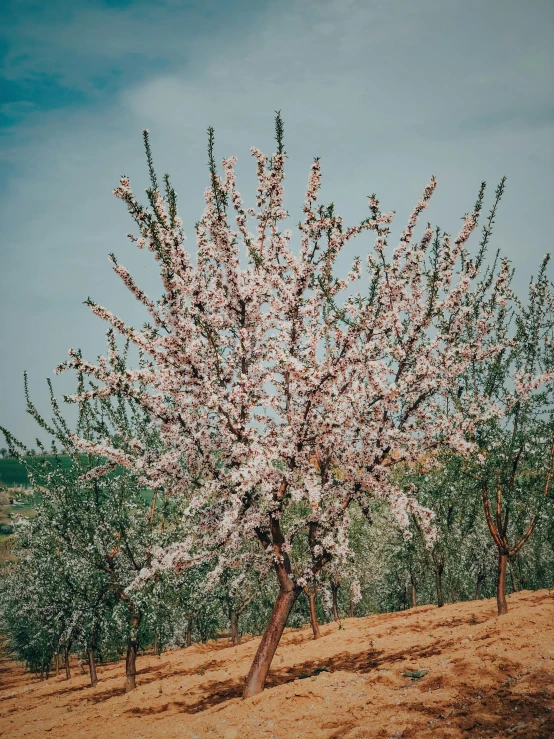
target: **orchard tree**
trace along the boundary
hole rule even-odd
[[[497,581],[497,603],[499,616],[507,612],[506,583],[508,564],[523,548],[541,521],[545,523],[552,515],[550,488],[554,459],[554,295],[546,270],[550,258],[548,254],[543,261],[536,280],[531,280],[527,304],[517,301],[513,313],[504,310],[499,317],[497,333],[509,337],[510,323],[515,323],[515,332],[506,349],[483,364],[480,370],[463,380],[495,401],[502,411],[499,417],[477,429],[475,437],[480,453],[481,464],[465,463],[467,474],[480,491],[487,525],[498,552]]]
[[[228,616],[230,627],[230,637],[233,645],[239,645],[241,640],[240,619],[257,595],[267,576],[268,572],[267,559],[261,558],[258,552],[245,551],[239,554],[235,562],[230,562],[228,567],[222,575],[218,583],[217,592],[219,599],[223,603]]]
[[[36,670],[35,658],[41,656],[41,674],[47,677],[54,654],[56,658],[56,675],[58,670],[59,653],[63,653],[66,679],[71,679],[70,656],[80,648],[87,656],[92,687],[97,684],[95,654],[108,634],[108,623],[114,600],[109,585],[99,571],[92,568],[65,547],[47,506],[39,502],[36,508],[36,516],[30,521],[21,519],[16,526],[13,550],[16,560],[6,580],[5,601],[8,640],[15,654],[26,661],[31,670]]]
[[[246,538],[257,540],[274,568],[279,588],[272,613],[246,681],[244,697],[260,693],[291,609],[304,589],[332,561],[344,562],[348,554],[349,509],[355,503],[365,506],[376,498],[386,500],[401,525],[407,525],[409,511],[418,517],[427,537],[432,538],[431,512],[419,505],[411,490],[402,490],[390,477],[390,469],[442,444],[466,454],[473,448],[467,438],[480,423],[499,411],[485,394],[457,390],[457,379],[503,348],[492,340],[498,308],[506,303],[510,269],[505,261],[491,279],[482,275],[483,247],[473,259],[465,246],[478,220],[484,188],[456,238],[427,226],[418,240],[414,230],[437,185],[432,177],[394,248],[387,245],[394,213],[382,213],[376,196],[369,197],[369,214],[358,224],[347,228],[333,207],[317,204],[322,170],[318,158],[312,164],[295,250],[292,245],[293,231],[282,228],[288,216],[283,204],[284,151],[282,119],[276,115],[277,152],[269,159],[254,147],[258,181],[255,208],[246,208],[236,187],[234,157],[223,161],[223,175],[218,174],[213,151],[213,129],[209,130],[209,186],[205,192],[205,212],[196,226],[196,263],[188,255],[175,192],[167,175],[160,184],[152,163],[148,132],[144,133],[151,183],[147,193],[149,207],[143,207],[134,195],[128,178],[123,176],[114,194],[125,202],[139,232],[131,238],[138,248],[152,251],[160,269],[164,292],[159,300],[151,300],[112,254],[113,268],[151,317],[140,331],[89,299],[91,310],[140,350],[146,360],[134,370],[119,367],[117,350],[93,364],[74,349],[60,371],[70,366],[92,378],[96,386],[73,399],[123,397],[150,415],[163,442],[163,453],[153,454],[139,437],[126,436],[124,447],[116,448],[108,436],[100,443],[74,436],[76,447],[140,474],[143,485],[187,501],[186,513],[192,523],[188,535],[157,554],[134,583],[138,587],[164,568],[183,568],[215,557],[214,576],[221,572]],[[356,243],[367,253],[365,263],[354,257],[350,272],[342,278],[336,262],[349,243],[369,232],[376,234],[374,249]],[[303,570],[294,573],[289,553],[299,538],[310,555]],[[479,299],[479,316],[475,322],[471,308]]]
[[[515,300],[510,310],[500,311],[497,332],[506,344],[506,348],[462,380],[466,386],[477,386],[500,406],[503,414],[478,428],[476,438],[479,455],[465,459],[456,455],[445,455],[438,463],[438,471],[415,479],[424,501],[439,513],[439,540],[432,548],[433,564],[443,564],[448,548],[476,575],[475,598],[479,597],[487,576],[489,547],[483,540],[481,528],[475,521],[475,504],[479,502],[497,556],[496,595],[499,616],[507,612],[506,581],[510,575],[513,591],[518,587],[511,562],[522,564],[522,550],[538,527],[552,525],[552,498],[550,490],[554,453],[554,360],[554,298],[546,270],[549,260],[548,255],[541,265],[537,279],[531,281],[527,303]],[[543,547],[544,562],[550,560]],[[457,538],[461,545],[452,547]]]
[[[445,578],[453,589],[459,591],[456,575],[456,565],[460,563],[471,533],[474,529],[480,515],[480,502],[476,500],[472,484],[464,475],[464,459],[456,454],[447,453],[421,460],[404,472],[406,484],[410,482],[416,486],[419,500],[434,511],[436,515],[435,521],[437,537],[429,548],[416,520],[412,517],[414,537],[411,541],[415,559],[419,561],[420,580],[427,572],[432,574],[435,588],[435,596],[438,607],[442,607],[446,601]]]
[[[486,520],[499,554],[497,601],[499,615],[508,612],[505,595],[508,558],[514,557],[521,550],[535,530],[547,503],[554,461],[554,297],[546,273],[548,256],[542,264],[537,280],[530,283],[528,304],[521,307],[517,317],[518,329],[516,345],[506,360],[507,367],[499,366],[494,382],[503,371],[505,384],[510,370],[515,376],[515,391],[506,394],[509,412],[505,414],[512,428],[504,430],[504,435],[491,458],[494,465],[488,464],[489,480],[484,481],[482,487],[483,502]],[[510,542],[508,529],[511,517],[516,519],[529,508],[533,513],[525,528],[516,533],[515,539]],[[489,481],[493,474],[496,492],[496,510],[493,518],[489,502]]]
[[[59,563],[54,569],[63,574],[64,596],[54,609],[58,619],[65,613],[60,639],[65,649],[67,677],[71,645],[80,638],[86,648],[93,683],[95,679],[94,651],[99,645],[107,591],[120,603],[119,620],[127,628],[126,693],[136,687],[136,660],[139,644],[139,631],[145,628],[144,617],[151,607],[153,583],[139,591],[128,592],[128,588],[150,562],[155,547],[166,543],[167,528],[166,513],[155,493],[150,503],[135,473],[113,464],[104,457],[80,452],[72,442],[75,435],[93,442],[100,435],[108,435],[113,448],[125,449],[125,437],[131,435],[155,454],[157,449],[157,437],[151,433],[147,416],[139,408],[128,409],[123,398],[84,399],[80,404],[76,430],[72,431],[65,420],[49,382],[52,417],[49,422],[39,412],[30,399],[25,375],[27,410],[45,433],[60,444],[65,459],[58,455],[45,456],[46,449],[36,440],[43,455],[29,458],[26,448],[7,429],[2,429],[11,451],[25,466],[29,480],[39,497],[37,519],[31,526],[31,536],[27,548],[31,558],[50,562],[49,550]],[[43,577],[37,587],[46,588],[45,599],[51,604],[48,594],[49,578]],[[78,391],[84,393],[84,377],[78,376]],[[125,356],[124,351],[118,360],[120,368]],[[52,577],[52,588],[61,580]]]
[[[3,570],[0,588],[0,616],[3,632],[7,637],[8,649],[15,658],[24,662],[31,671],[40,675],[41,679],[48,678],[54,658],[71,630],[71,616],[70,601],[64,579],[60,574],[58,559],[51,548],[42,549],[30,530],[32,525],[28,520],[22,520],[15,524],[13,551],[17,552],[17,562],[12,562]],[[28,546],[33,539],[33,547]]]

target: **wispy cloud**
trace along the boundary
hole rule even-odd
[[[554,224],[551,207],[552,83],[550,72],[554,56],[550,35],[554,13],[551,2],[534,1],[532,10],[514,0],[447,0],[322,0],[266,2],[119,2],[7,0],[0,37],[0,69],[4,82],[1,104],[2,267],[0,287],[3,345],[12,348],[0,357],[0,420],[28,439],[32,428],[22,417],[21,371],[27,367],[35,384],[64,358],[69,345],[81,345],[90,356],[103,349],[102,327],[80,303],[89,295],[136,322],[141,316],[109,269],[105,255],[114,249],[149,291],[157,291],[157,278],[147,255],[131,251],[123,236],[132,226],[111,191],[124,171],[138,191],[147,185],[139,131],[150,127],[158,167],[173,174],[189,236],[202,208],[206,178],[205,128],[216,126],[218,155],[239,154],[239,185],[245,196],[252,192],[253,168],[248,151],[251,145],[272,149],[273,110],[281,108],[286,122],[288,208],[295,214],[300,205],[311,157],[322,156],[324,199],[333,200],[348,221],[365,216],[366,194],[377,190],[386,208],[396,208],[402,223],[432,173],[440,182],[429,216],[451,231],[458,227],[460,216],[472,206],[481,179],[496,183],[504,173],[509,176],[506,199],[498,218],[497,242],[520,269],[522,286],[550,242]]]

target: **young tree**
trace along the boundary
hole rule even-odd
[[[549,257],[545,257],[537,279],[531,282],[527,305],[515,300],[510,310],[499,311],[497,333],[506,348],[463,379],[465,387],[476,387],[499,405],[502,414],[479,427],[475,436],[480,454],[466,459],[453,455],[443,455],[437,462],[437,469],[427,474],[413,474],[412,478],[420,490],[420,499],[437,511],[439,536],[428,556],[436,577],[440,603],[442,572],[449,549],[476,574],[475,598],[479,598],[486,575],[487,546],[483,543],[480,528],[475,522],[476,503],[484,510],[486,525],[497,550],[496,592],[499,615],[507,612],[506,579],[510,574],[513,589],[518,588],[509,562],[520,553],[542,518],[547,520],[554,439],[553,402],[553,373],[554,298],[545,272]],[[464,549],[472,549],[474,556],[465,561]],[[495,506],[490,500],[492,490],[496,496]],[[494,207],[488,223],[494,218]]]
[[[525,305],[518,301],[515,314],[516,332],[511,345],[493,361],[489,361],[482,372],[474,375],[474,384],[480,384],[484,392],[502,406],[501,418],[482,427],[475,437],[484,456],[484,464],[470,472],[480,488],[486,522],[498,552],[497,583],[498,615],[507,613],[506,584],[508,561],[517,555],[533,533],[548,503],[554,456],[554,296],[546,271],[549,258],[548,254],[542,263],[537,279],[530,282],[528,301]],[[511,315],[504,314],[497,329],[507,335]],[[496,492],[495,510],[491,512],[490,495],[491,488]],[[511,544],[508,531],[510,524],[516,531]]]
[[[54,569],[63,574],[64,600],[54,611],[60,616],[65,613],[63,628],[58,638],[65,651],[66,674],[69,678],[69,657],[72,645],[80,639],[88,656],[92,683],[95,679],[94,650],[98,645],[108,590],[121,605],[128,632],[126,666],[126,693],[136,687],[136,660],[139,643],[139,634],[151,594],[148,588],[139,593],[126,591],[149,562],[154,548],[165,543],[163,531],[165,522],[164,511],[156,509],[156,497],[149,503],[135,473],[106,461],[103,455],[84,454],[77,450],[72,440],[74,434],[65,421],[49,382],[52,418],[49,422],[40,414],[30,399],[25,375],[27,410],[45,432],[60,443],[65,459],[57,455],[28,458],[25,446],[16,440],[6,429],[2,429],[12,452],[25,465],[28,477],[38,495],[37,518],[30,528],[31,535],[27,548],[33,561],[37,556],[49,563],[54,555],[58,564]],[[98,398],[94,400],[86,399],[80,403],[76,432],[80,437],[95,441],[99,434],[109,436],[112,449],[120,448],[124,454],[124,437],[131,435],[142,442],[154,455],[157,441],[150,431],[147,417],[136,409],[127,409],[123,399]],[[46,588],[45,597],[50,604],[48,578],[41,578],[38,588]],[[84,393],[84,379],[79,376],[79,392]],[[52,577],[52,587],[61,580]],[[42,452],[47,450],[37,441]]]
[[[316,603],[316,599],[319,589],[319,584],[317,580],[313,581],[311,588],[307,583],[304,587],[304,593],[308,599],[310,614],[310,623],[312,630],[314,640],[321,637],[317,615]]]
[[[215,554],[219,573],[244,539],[256,538],[272,564],[280,590],[247,679],[244,696],[260,693],[291,609],[304,588],[333,560],[343,561],[348,553],[349,507],[383,497],[403,524],[412,510],[429,536],[431,513],[389,478],[393,467],[443,443],[464,453],[471,448],[466,434],[495,410],[480,393],[459,393],[455,405],[451,399],[457,378],[500,349],[489,342],[498,306],[505,303],[510,270],[506,262],[484,288],[479,279],[483,250],[472,260],[465,245],[477,222],[484,190],[455,240],[427,226],[418,242],[414,230],[436,187],[435,178],[430,181],[392,252],[387,245],[393,213],[382,213],[375,195],[369,198],[369,216],[347,229],[332,206],[317,205],[321,174],[319,159],[312,164],[299,232],[300,246],[296,254],[289,246],[293,233],[280,227],[288,215],[283,206],[284,151],[282,119],[276,115],[277,151],[270,159],[254,148],[258,178],[256,208],[246,208],[235,186],[234,157],[223,161],[224,177],[218,175],[213,152],[213,129],[209,130],[210,185],[205,194],[206,208],[196,227],[197,247],[196,266],[187,254],[174,191],[167,175],[161,188],[154,170],[147,131],[144,135],[150,173],[149,208],[141,207],[124,176],[114,194],[125,202],[140,231],[132,240],[153,253],[160,267],[164,291],[159,301],[150,300],[112,254],[113,268],[150,315],[151,324],[138,331],[89,299],[90,308],[149,358],[137,370],[119,369],[116,355],[92,364],[72,349],[67,364],[92,377],[99,386],[80,394],[79,399],[115,396],[127,398],[156,420],[165,451],[153,456],[139,438],[127,437],[124,451],[107,441],[100,445],[74,437],[80,450],[98,454],[141,475],[144,484],[185,498],[195,523],[188,539],[175,542],[145,568],[138,585],[165,567],[182,568]],[[370,230],[376,234],[375,248],[367,254],[365,279],[359,258],[345,279],[337,274],[337,258],[351,240]],[[299,538],[310,555],[303,572],[294,573],[289,551]],[[467,320],[478,295],[480,316],[471,330]]]
[[[268,573],[266,561],[257,562],[258,557],[253,556],[248,552],[244,552],[239,556],[240,561],[230,564],[235,566],[229,567],[222,575],[218,584],[217,593],[227,612],[230,626],[230,637],[233,645],[239,645],[241,640],[240,618],[254,600]]]
[[[13,548],[17,555],[17,561],[12,563],[3,571],[0,586],[0,613],[3,633],[7,636],[8,648],[14,657],[24,662],[31,671],[40,675],[41,679],[48,678],[54,657],[64,639],[71,615],[67,590],[59,573],[57,558],[49,547],[45,550],[34,541],[33,548],[29,546],[32,535],[30,529],[31,525],[27,520],[16,523]]]
[[[408,470],[403,471],[406,484],[410,483],[416,485],[419,500],[434,511],[436,515],[435,523],[437,532],[437,537],[430,547],[426,546],[425,538],[416,519],[412,518],[415,531],[411,546],[414,554],[407,559],[417,561],[420,580],[428,571],[433,576],[437,606],[442,607],[446,601],[445,577],[451,586],[455,586],[457,567],[480,512],[471,483],[464,477],[464,459],[457,454],[445,453],[420,460]]]
[[[498,616],[508,613],[506,597],[506,580],[509,560],[517,555],[533,533],[540,519],[541,512],[548,495],[552,475],[554,455],[554,444],[548,444],[549,458],[538,450],[537,455],[544,470],[542,475],[534,470],[525,469],[525,446],[530,446],[530,439],[521,440],[518,450],[502,460],[512,462],[507,477],[504,472],[505,466],[496,469],[496,506],[493,514],[489,500],[489,484],[483,482],[482,493],[485,518],[494,542],[498,550],[497,591]],[[527,513],[529,507],[516,507],[517,498],[526,500],[527,504],[532,503],[535,510],[525,529],[521,531],[521,521],[522,513]],[[511,544],[507,528],[513,518],[520,519],[516,524],[516,534]],[[512,580],[513,589],[516,590],[515,582]]]

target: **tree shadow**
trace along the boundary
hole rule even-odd
[[[203,672],[213,671],[221,668],[224,666],[228,665],[228,661],[223,660],[223,661],[212,660],[203,664],[193,668],[184,668],[180,670],[173,670],[170,674],[170,676],[189,676],[195,674],[203,674]]]
[[[340,671],[366,673],[378,668],[384,664],[397,661],[405,661],[409,652],[409,659],[423,659],[441,654],[444,649],[453,645],[453,640],[425,647],[406,649],[393,653],[382,650],[369,650],[356,653],[348,652],[343,652],[323,660],[312,660],[301,663],[288,668],[278,669],[271,669],[266,682],[266,687],[274,687],[323,671],[333,672]]]
[[[482,688],[468,685],[457,686],[458,694],[457,700],[448,707],[433,708],[420,705],[413,705],[412,710],[426,720],[426,724],[440,737],[442,730],[454,731],[461,736],[472,736],[493,739],[502,736],[516,737],[516,739],[546,739],[554,736],[554,711],[551,706],[553,697],[547,676],[543,680],[534,676],[524,693],[516,693],[510,689],[510,678],[500,688],[486,691]]]
[[[92,693],[87,697],[90,702],[96,704],[117,696],[125,695],[125,690],[124,686],[118,686],[113,688],[99,692]]]
[[[91,685],[89,683],[82,685],[77,685],[65,688],[62,688],[55,691],[55,696],[60,696],[76,692],[87,690],[91,690]]]
[[[181,712],[191,714],[199,713],[221,704],[221,709],[230,700],[241,697],[244,689],[244,679],[231,679],[224,681],[211,681],[201,686],[203,695],[193,702],[183,701],[173,701],[157,706],[142,707],[137,706],[130,709],[125,712],[135,716],[144,716],[166,712],[170,707],[175,707]]]
[[[147,674],[153,672],[159,672],[164,669],[170,667],[171,664],[170,661],[156,664],[137,670],[136,674],[139,675]]]
[[[367,673],[383,664],[406,659],[406,649],[395,653],[386,653],[382,650],[372,650],[355,653],[344,652],[323,660],[308,660],[290,667],[271,670],[266,681],[266,690],[317,674],[322,671],[333,672],[339,671]],[[242,696],[244,685],[244,678],[221,681],[211,681],[197,686],[197,689],[202,690],[202,696],[195,701],[171,701],[161,706],[151,707],[134,707],[127,712],[137,716],[166,712],[173,705],[181,712],[193,714],[201,712]],[[410,659],[420,659],[440,654],[443,648],[450,646],[454,643],[450,641],[437,645],[410,650]]]

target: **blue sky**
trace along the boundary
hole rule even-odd
[[[553,132],[554,4],[541,0],[330,0],[280,1],[134,2],[3,0],[0,36],[0,322],[2,334],[0,362],[0,422],[30,443],[34,435],[33,422],[24,415],[21,373],[27,368],[34,396],[44,403],[44,379],[75,345],[92,358],[103,350],[104,327],[81,303],[89,295],[135,324],[138,310],[109,268],[107,254],[112,250],[154,296],[159,282],[147,254],[133,252],[124,235],[133,227],[122,204],[111,195],[121,173],[129,174],[137,192],[147,186],[140,131],[149,127],[159,171],[172,173],[188,235],[201,212],[206,176],[205,128],[215,125],[218,157],[238,155],[239,190],[247,197],[254,183],[249,148],[252,144],[272,153],[273,111],[280,108],[285,120],[287,153],[286,205],[293,215],[299,212],[311,158],[321,156],[324,200],[334,202],[347,221],[358,220],[366,214],[366,195],[377,191],[384,208],[398,210],[398,233],[431,174],[439,180],[428,218],[450,232],[457,230],[462,214],[472,207],[481,180],[488,180],[490,196],[503,174],[509,178],[494,241],[513,262],[522,292],[542,256],[552,248]],[[60,393],[71,388],[69,377],[54,380]]]

